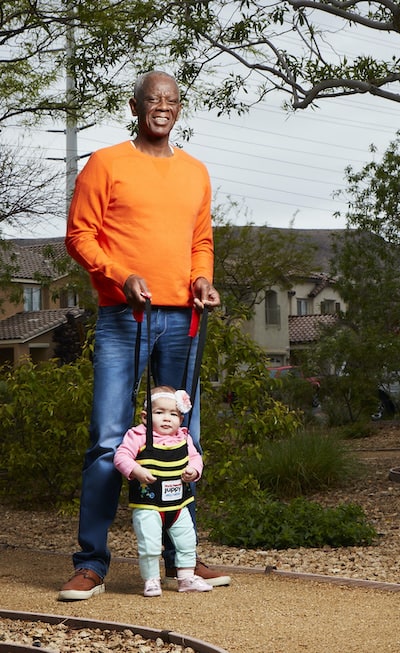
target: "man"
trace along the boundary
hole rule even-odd
[[[78,177],[68,219],[66,246],[69,254],[88,271],[99,298],[99,309],[95,336],[93,401],[90,428],[91,445],[86,453],[83,469],[79,529],[80,550],[72,556],[76,574],[60,589],[59,600],[87,599],[104,591],[104,580],[110,564],[107,535],[116,513],[122,480],[113,463],[114,453],[132,422],[132,389],[134,385],[134,353],[137,325],[132,313],[143,310],[146,297],[151,299],[151,338],[152,366],[155,383],[180,387],[183,379],[189,340],[188,336],[192,307],[200,311],[220,304],[219,294],[212,285],[213,263],[213,246],[210,208],[212,192],[206,166],[184,152],[171,146],[168,138],[181,110],[179,90],[174,78],[164,72],[153,71],[138,78],[130,105],[132,114],[137,117],[138,129],[136,138],[94,153]],[[211,585],[229,584],[229,577],[219,576],[200,562],[195,571]],[[197,392],[191,419],[191,435],[198,449],[200,431],[199,396]],[[139,375],[145,370],[148,353],[145,317],[142,332]],[[191,351],[188,379],[192,376],[196,346]],[[171,551],[166,550],[166,566],[171,567]]]

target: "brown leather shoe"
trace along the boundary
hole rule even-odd
[[[69,601],[89,599],[90,598],[105,591],[105,586],[102,578],[97,575],[92,569],[77,569],[69,581],[62,586],[58,596],[58,600],[63,601]]]
[[[214,571],[208,566],[204,563],[198,559],[196,559],[196,566],[194,572],[195,576],[200,576],[207,584],[213,587],[230,585],[231,580],[230,576],[218,574],[214,569]],[[171,568],[166,568],[164,581],[169,582],[174,580],[176,583],[177,574],[176,567]]]
[[[218,574],[214,569],[214,571],[204,563],[197,558],[194,574],[201,577],[207,584],[213,587],[226,586],[230,584],[231,580],[230,576]]]

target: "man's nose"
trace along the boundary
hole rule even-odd
[[[164,110],[168,109],[168,104],[166,98],[160,96],[158,104],[158,108]]]

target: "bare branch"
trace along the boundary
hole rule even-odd
[[[322,2],[318,2],[311,0],[287,0],[290,5],[296,10],[307,8],[318,10],[322,12],[342,18],[347,21],[355,23],[373,29],[381,31],[395,31],[400,32],[400,9],[399,5],[393,2],[384,2],[378,3],[385,6],[393,16],[392,20],[384,22],[380,20],[373,20],[373,19],[353,11],[349,11],[349,8],[357,6],[360,2],[344,2],[332,1],[328,3]]]

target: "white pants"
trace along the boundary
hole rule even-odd
[[[140,573],[143,580],[160,577],[160,558],[162,551],[162,521],[159,511],[150,509],[133,509],[132,516],[132,521],[138,544],[139,564]],[[184,507],[175,521],[167,531],[175,547],[175,564],[177,568],[195,568],[196,560],[196,535],[192,519],[188,508]]]

